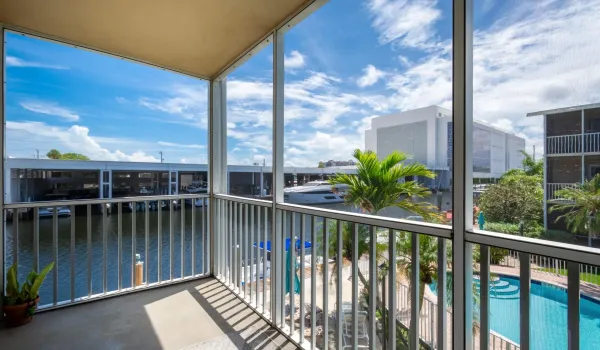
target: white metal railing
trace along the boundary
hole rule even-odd
[[[558,191],[566,188],[578,186],[580,184],[578,183],[547,183],[546,186],[547,196],[547,200],[549,200],[558,199],[557,192]]]
[[[582,153],[582,134],[576,134],[574,135],[548,136],[546,139],[546,154],[561,154]]]
[[[530,255],[530,264],[532,269],[537,273],[546,274],[550,274],[567,278],[568,261],[563,260],[546,256],[534,255]],[[600,285],[600,269],[598,266],[586,264],[579,264],[579,269],[581,276],[581,282],[585,282],[597,285]],[[508,255],[504,257],[500,263],[500,265],[517,268],[520,268],[519,252],[515,251],[508,251]]]
[[[227,286],[245,300],[247,304],[270,319],[274,325],[299,344],[313,345],[324,350],[333,345],[337,348],[355,348],[363,346],[414,342],[418,338],[421,345],[436,344],[436,349],[448,349],[450,344],[447,339],[447,317],[437,318],[438,311],[433,308],[442,307],[446,311],[445,305],[429,304],[420,312],[416,302],[409,302],[410,308],[399,308],[401,290],[393,283],[384,283],[387,287],[382,287],[381,281],[397,281],[396,269],[389,269],[383,266],[389,256],[397,256],[397,240],[409,240],[414,248],[409,255],[413,260],[418,259],[419,234],[391,229],[398,227],[413,227],[413,223],[392,219],[381,219],[371,216],[283,204],[278,204],[273,218],[273,202],[216,194],[216,276]],[[437,236],[434,243],[442,266],[446,266],[446,239],[450,232],[445,227],[431,226],[428,232],[441,232],[444,236]],[[378,258],[376,248],[383,238],[388,244],[388,250]],[[440,296],[445,299],[446,275],[439,274]],[[400,325],[405,332],[397,338],[396,330]],[[288,266],[297,266],[294,273],[286,272]],[[415,279],[419,277],[418,268],[410,275]],[[402,322],[405,312],[410,314],[406,324]],[[359,240],[350,237],[361,237],[359,254]],[[288,294],[285,289],[298,292]],[[277,230],[272,230],[275,221]]]
[[[584,136],[584,148],[585,152],[590,153],[596,153],[600,152],[600,132],[596,132],[594,133],[585,133]]]
[[[40,292],[40,309],[54,308],[153,287],[167,283],[172,283],[210,274],[210,239],[208,233],[207,219],[208,195],[175,195],[43,202],[11,203],[3,206],[6,219],[6,262],[17,264],[19,279],[23,280],[32,268],[37,271],[51,261],[56,264]]]

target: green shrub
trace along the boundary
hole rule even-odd
[[[485,224],[484,229],[487,231],[516,235],[520,235],[520,230],[518,224],[514,224],[499,222],[490,222]],[[527,237],[538,238],[544,234],[544,230],[543,226],[533,221],[525,222],[523,235]]]

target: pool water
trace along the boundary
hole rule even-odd
[[[532,281],[531,288],[530,308],[531,332],[531,350],[560,350],[567,349],[568,332],[567,327],[567,293],[565,289],[537,281]],[[519,296],[520,282],[518,278],[506,276],[499,276],[490,282],[490,329],[517,343],[520,341],[519,329],[520,325],[520,300]],[[580,349],[600,349],[600,303],[582,294],[580,301]],[[436,287],[434,283],[430,287],[433,293],[436,294]],[[476,289],[479,290],[479,284],[476,280]]]

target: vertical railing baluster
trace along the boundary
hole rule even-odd
[[[295,256],[295,249],[296,245],[295,234],[295,221],[296,213],[290,212],[291,219],[290,238],[290,246],[289,261],[285,262],[290,265],[290,270],[287,283],[289,283],[289,291],[290,313],[290,335],[294,337],[295,315],[295,291],[294,287],[295,265],[296,261]],[[302,305],[299,306],[302,307]],[[299,321],[302,322],[302,320]]]
[[[248,214],[249,213],[248,204],[244,205],[244,221],[243,246],[243,253],[244,275],[244,299],[246,299],[250,292],[248,291],[250,283],[249,276],[249,268],[250,268],[248,260],[249,246],[248,248],[249,225],[248,226],[249,221]]]
[[[521,260],[520,269],[520,347],[523,349],[530,349],[530,285],[531,277],[530,254],[526,253],[520,253]]]
[[[252,304],[253,300],[253,292],[253,285],[257,280],[256,272],[258,266],[254,260],[254,231],[255,233],[254,226],[254,205],[249,205],[248,212],[250,224],[250,231],[249,236],[248,249],[250,250],[249,271],[250,278],[248,288],[249,286],[249,292],[250,298],[249,303]]]
[[[419,240],[419,235],[416,233],[412,233],[411,237],[411,308],[410,345],[410,350],[419,350],[419,331],[420,307],[419,302],[420,290],[419,292],[420,284],[420,268],[419,263],[420,259]]]
[[[35,207],[33,211],[33,239],[33,270],[40,272],[39,265],[39,207]]]
[[[262,300],[262,313],[265,314],[267,287],[266,289],[267,266],[267,234],[268,216],[268,212],[269,208],[265,206],[264,211],[264,216],[263,239],[263,270],[262,293],[263,291]],[[260,219],[260,214],[259,217]],[[269,269],[270,271],[270,266]]]
[[[437,309],[437,350],[443,350],[447,349],[447,334],[446,327],[447,323],[446,302],[446,291],[447,275],[446,268],[447,264],[446,247],[446,242],[444,238],[438,238],[438,251],[437,264],[438,268],[437,281],[437,295],[438,300]]]
[[[233,216],[232,203],[230,200],[228,203],[228,210],[227,215],[228,219],[228,223],[227,227],[228,231],[227,236],[228,236],[227,241],[227,245],[226,247],[228,252],[227,256],[228,275],[227,280],[230,287],[234,283],[233,275],[234,277],[233,270],[233,241],[232,236],[233,238]]]
[[[209,198],[202,198],[201,201],[202,205],[201,220],[201,238],[202,246],[201,250],[202,260],[203,274],[209,274],[211,270],[210,262],[211,260],[210,252],[211,242],[211,234],[208,233],[207,227],[209,224],[210,219],[206,216],[208,212],[208,208]],[[194,212],[195,210],[195,200],[192,206]]]
[[[239,294],[240,290],[240,266],[241,262],[239,256],[239,227],[241,226],[238,221],[241,217],[238,212],[239,208],[241,211],[241,204],[234,203],[234,236],[235,236],[233,244],[234,252],[234,262],[235,278],[234,283],[235,289]]]
[[[92,293],[92,228],[91,230],[92,224],[91,222],[92,218],[91,204],[87,204],[87,263],[87,277],[88,297],[91,297]],[[39,265],[37,271],[39,271]],[[39,231],[39,225],[38,228]]]
[[[118,228],[117,257],[117,267],[118,287],[118,291],[121,291],[122,287],[122,204],[120,201],[117,205],[117,219],[118,225],[117,223]]]
[[[58,277],[59,279],[58,270],[58,215],[57,217],[58,207],[53,207],[52,228],[52,248],[54,265],[53,272],[53,304],[57,306],[58,298]]]
[[[136,265],[137,261],[136,257],[137,247],[137,223],[136,219],[137,217],[136,212],[137,214],[136,202],[131,202],[131,208],[132,212],[131,219],[132,224],[131,231],[132,237],[131,260],[131,288],[134,289],[136,288]]]
[[[317,279],[316,272],[316,247],[315,245],[316,241],[315,236],[317,217],[312,215],[311,224],[311,285],[311,339],[312,347],[315,348],[316,346],[316,289],[317,289],[316,284]],[[304,266],[304,261],[302,261],[302,265]]]
[[[192,198],[190,206],[191,212],[191,260],[192,262],[191,267],[191,272],[192,276],[196,276],[196,204],[196,199]],[[200,256],[202,257],[202,262],[204,266],[205,263],[203,252],[203,244],[202,244]],[[200,239],[200,242],[203,242],[203,234]],[[201,226],[203,229],[203,222],[201,222]],[[202,203],[205,199],[201,199]],[[222,234],[223,230],[218,234]],[[217,236],[217,239],[219,239],[220,236]]]
[[[352,256],[352,297],[352,338],[353,350],[358,348],[358,298],[359,297],[358,292],[358,239],[356,239],[358,236],[358,224],[354,223],[351,223],[352,227],[352,238],[351,242]]]
[[[490,266],[490,247],[482,244],[480,247],[480,321],[480,349],[486,349],[489,345],[489,341],[490,327],[489,318],[490,302],[489,298]]]
[[[325,218],[323,218],[323,225],[324,227],[322,232],[324,236],[322,240],[323,242],[323,269],[322,267],[323,275],[323,318],[322,322],[323,332],[323,345],[322,349],[329,349],[329,290],[329,245],[329,235],[330,233],[328,225],[329,221]]]
[[[226,252],[226,238],[225,233],[227,229],[227,222],[226,213],[227,201],[216,198],[214,202],[214,210],[215,214],[214,229],[217,234],[215,236],[215,243],[218,247],[214,250],[218,253],[217,257],[218,264],[217,269],[226,283],[227,283],[227,273],[229,264],[228,264]],[[202,239],[202,244],[204,247],[204,239]],[[203,260],[203,265],[205,264],[205,260]]]
[[[71,204],[70,208],[71,212],[70,229],[70,287],[71,285],[70,293],[70,297],[72,303],[75,299],[75,241],[76,237],[75,230],[75,206]]]
[[[255,306],[256,310],[258,310],[259,300],[259,282],[260,278],[259,269],[260,264],[259,249],[259,243],[260,239],[258,237],[260,233],[259,228],[255,224],[255,217],[257,214],[256,221],[260,222],[259,214],[260,216],[259,206],[252,206],[253,210],[251,215],[252,221],[252,233],[254,248],[254,258],[255,268],[254,266],[255,273],[254,284]]]
[[[174,211],[173,200],[169,200],[169,271],[170,281],[174,280]]]
[[[339,219],[336,222],[336,241],[337,245],[336,250],[336,315],[336,348],[339,349],[343,347],[343,335],[342,324],[344,321],[343,316],[344,318],[342,307],[342,283],[343,263],[342,246],[343,242],[342,227],[342,223]]]
[[[180,202],[180,209],[181,229],[180,238],[181,242],[180,251],[181,258],[180,256],[181,266],[181,274],[180,272],[181,279],[184,279],[185,275],[185,236],[186,238],[185,232],[186,228],[185,227],[185,199],[181,198],[179,202]]]
[[[157,249],[158,255],[157,253],[158,259],[158,283],[160,284],[162,281],[162,206],[160,202],[161,201],[157,201],[158,224],[157,229],[157,233],[158,245]]]
[[[107,219],[107,213],[108,209],[106,203],[101,203],[102,215],[102,225],[103,247],[103,259],[102,257],[103,265],[103,294],[107,294],[107,281],[108,277],[107,264],[107,254],[108,246],[107,227],[108,224]]]
[[[579,350],[580,346],[580,279],[578,263],[572,262],[567,263],[568,286],[567,290],[568,298],[568,350]]]
[[[368,313],[369,317],[369,349],[374,350],[377,348],[377,320],[376,315],[378,295],[377,288],[377,228],[374,226],[370,226],[369,229],[369,289],[368,293],[369,297]]]
[[[389,265],[388,272],[389,276],[388,289],[389,300],[388,321],[388,343],[391,348],[396,344],[396,334],[397,304],[397,299],[396,295],[397,291],[397,284],[396,261],[397,252],[396,243],[396,230],[388,229],[388,245]]]
[[[19,257],[19,221],[20,223],[19,216],[19,209],[17,208],[18,209],[13,209],[13,220],[14,224],[13,229],[13,235],[12,233],[13,239],[13,263],[17,268],[18,273]],[[5,210],[5,214],[9,211]]]
[[[300,225],[300,307],[300,344],[304,343],[304,332],[305,324],[304,326],[305,314],[305,270],[304,266],[305,256],[305,222],[306,218],[304,213],[299,216],[301,220]]]
[[[145,231],[145,236],[144,267],[144,281],[148,286],[149,284],[148,274],[149,266],[149,229],[150,225],[149,220],[149,208],[148,201],[144,201],[144,206],[145,218],[144,216],[145,223],[144,227]]]
[[[281,287],[281,291],[278,295],[280,300],[279,305],[280,305],[279,312],[279,323],[283,328],[285,319],[284,315],[285,295],[285,253],[282,253],[280,259],[277,260],[282,262],[280,263],[284,266],[278,270],[280,274],[279,276],[278,283]],[[282,210],[283,211],[277,211],[281,217],[280,225],[281,224],[280,230],[282,239],[278,239],[277,242],[279,246],[278,252],[286,252],[286,218],[287,212]]]

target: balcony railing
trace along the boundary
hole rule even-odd
[[[563,154],[582,153],[582,134],[576,134],[574,135],[552,136],[546,137],[546,154]]]
[[[208,202],[207,195],[177,195],[47,202],[5,204],[6,230],[6,263],[17,263],[19,280],[24,280],[27,273],[33,269],[37,271],[51,261],[55,261],[55,266],[40,292],[40,309],[52,308],[130,292],[207,275],[210,271],[209,258],[209,240],[206,209]]]
[[[576,154],[584,152],[585,153],[600,153],[600,135],[599,131],[594,133],[589,133],[569,135],[553,136],[546,137],[546,154]]]
[[[547,183],[546,186],[547,196],[547,200],[550,200],[559,199],[557,192],[558,191],[566,188],[579,186],[579,183]]]

